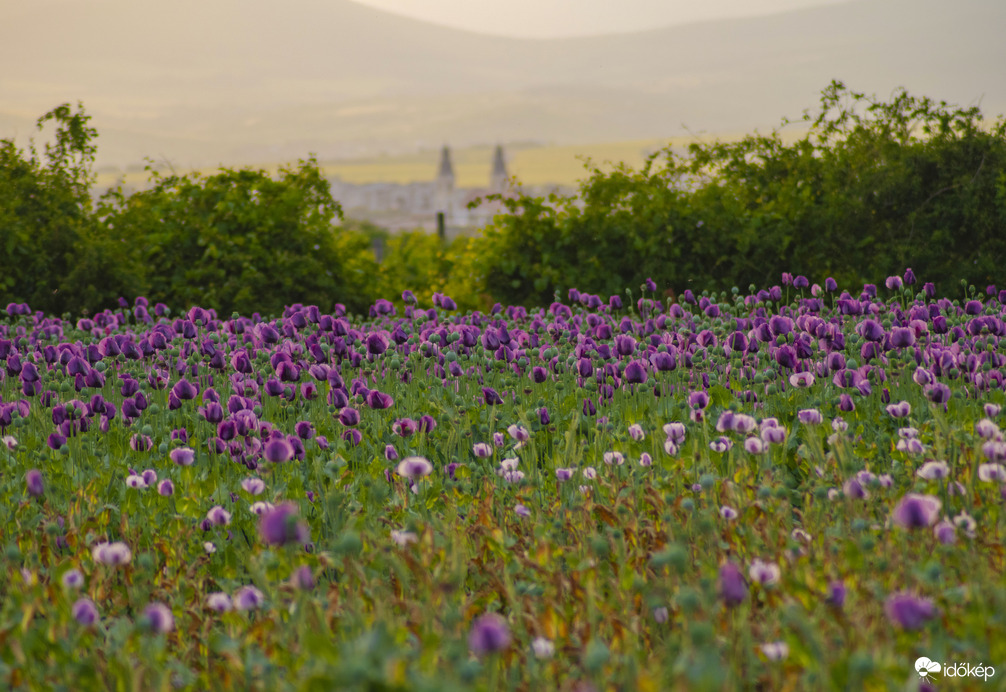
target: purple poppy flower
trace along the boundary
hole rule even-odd
[[[84,576],[77,568],[72,568],[64,573],[61,579],[61,582],[64,587],[68,589],[76,589],[82,587],[84,583]]]
[[[886,405],[886,410],[888,414],[894,418],[907,418],[911,413],[911,406],[909,402],[905,401],[898,402],[900,403]]]
[[[397,460],[399,456],[397,451],[394,446],[389,444],[390,445],[386,445],[384,455],[387,460],[392,461]]]
[[[153,442],[149,435],[135,434],[130,439],[130,447],[135,451],[142,452],[147,451],[153,447]]]
[[[626,365],[624,375],[627,382],[635,384],[643,384],[647,381],[648,377],[643,361],[633,360]]]
[[[451,297],[444,295],[441,299],[441,308],[447,311],[452,311],[457,309],[456,303]]]
[[[845,584],[840,580],[836,580],[829,583],[825,600],[828,605],[834,608],[839,609],[843,607],[846,599],[847,591]]]
[[[938,518],[942,504],[940,500],[934,496],[909,493],[903,497],[893,512],[893,521],[906,528],[918,528],[932,526]]]
[[[389,345],[389,339],[381,333],[371,333],[366,340],[366,345],[368,353],[375,355],[381,355],[386,351]]]
[[[261,514],[259,525],[260,536],[264,542],[270,545],[284,545],[292,543],[306,543],[309,538],[309,530],[306,524],[297,518],[298,508],[292,503],[282,503]]]
[[[308,421],[300,421],[295,424],[294,429],[296,435],[301,439],[308,440],[314,437],[315,433],[314,427],[312,423]]]
[[[406,478],[413,479],[425,476],[430,474],[433,468],[431,463],[423,457],[415,456],[407,457],[400,462],[396,468],[396,472],[401,476]]]
[[[172,388],[171,393],[181,400],[190,400],[195,398],[199,392],[198,387],[189,382],[183,378],[176,383]]]
[[[99,620],[99,615],[95,604],[89,598],[81,598],[72,605],[71,612],[74,619],[81,625],[87,627],[93,626]]]
[[[294,457],[294,450],[292,446],[285,437],[271,438],[264,446],[263,452],[265,459],[273,463],[282,463],[288,461]]]
[[[206,606],[210,609],[218,613],[222,613],[231,610],[232,606],[232,602],[230,596],[222,592],[214,592],[207,595],[206,602]]]
[[[869,495],[858,478],[850,478],[843,484],[843,492],[846,497],[852,499],[865,499]]]
[[[586,416],[596,416],[596,407],[591,399],[584,399],[582,409],[583,414]]]
[[[171,450],[168,455],[174,463],[179,466],[188,466],[193,465],[195,453],[193,449],[186,447],[180,447]]]
[[[357,429],[346,429],[340,437],[354,447],[359,446],[362,440],[362,433]]]
[[[341,410],[338,417],[340,422],[344,425],[350,427],[357,426],[360,422],[360,415],[357,410],[349,407],[346,407]]]
[[[984,463],[979,465],[978,470],[978,478],[983,482],[998,483],[1002,483],[1006,482],[1006,468],[1000,463]],[[1006,444],[999,442],[990,442],[983,445],[983,451],[988,457],[990,453],[994,456],[988,458],[1006,458]]]
[[[283,395],[285,391],[284,386],[280,380],[275,378],[269,378],[265,384],[265,393],[271,397],[278,397]]]
[[[291,577],[291,581],[296,588],[303,591],[309,591],[314,589],[316,585],[315,578],[311,569],[308,565],[302,565],[294,571]]]
[[[764,426],[760,432],[760,437],[764,442],[772,444],[781,444],[785,441],[786,435],[786,429],[778,426]]]
[[[871,319],[867,319],[860,323],[856,329],[861,336],[868,341],[873,342],[879,342],[883,340],[885,335],[885,331],[882,325],[876,321]]]
[[[688,396],[688,404],[693,409],[705,409],[709,403],[709,398],[705,391],[692,391]]]
[[[503,400],[495,389],[488,387],[483,387],[482,390],[484,401],[486,405],[494,406],[503,404]]]
[[[103,542],[95,544],[92,548],[92,557],[94,561],[103,564],[116,566],[129,563],[132,555],[130,549],[125,543],[119,542],[115,542],[109,543]]]
[[[469,635],[469,649],[479,657],[502,651],[509,647],[511,639],[510,633],[506,622],[501,616],[495,613],[488,613],[479,617],[473,623]]]
[[[160,633],[166,633],[174,630],[174,618],[171,610],[164,603],[156,602],[148,605],[143,612],[143,616],[149,624],[150,628],[155,632]]]
[[[946,404],[951,397],[951,390],[947,385],[937,382],[926,387],[925,390],[926,397],[932,402],[936,404]]]
[[[366,402],[369,407],[376,410],[381,410],[390,408],[394,402],[392,397],[388,394],[380,392],[376,390],[371,390],[366,397]]]
[[[944,545],[950,545],[956,542],[956,525],[945,519],[934,527],[934,535],[939,542]]]
[[[232,420],[221,420],[217,427],[217,436],[222,440],[226,442],[235,439],[238,434],[238,426],[236,421]]]
[[[803,409],[798,412],[798,419],[802,424],[811,425],[821,424],[823,421],[823,415],[816,409]]]
[[[433,417],[427,414],[420,417],[419,424],[419,430],[422,432],[431,433],[437,426],[437,422]]]
[[[928,599],[919,598],[906,592],[901,592],[889,596],[885,603],[885,611],[888,617],[893,623],[906,630],[918,630],[929,620],[936,616],[936,610],[932,602]]]
[[[43,477],[40,471],[36,469],[31,469],[26,474],[26,484],[28,493],[33,497],[41,497],[44,493]]]
[[[174,492],[174,487],[172,482],[169,478],[161,481],[158,485],[158,494],[165,497],[172,496]]]
[[[752,580],[762,585],[768,586],[778,583],[782,572],[776,563],[766,562],[759,559],[754,559],[749,569],[749,574]]]
[[[19,376],[23,383],[32,383],[37,382],[40,378],[38,370],[34,363],[30,362],[23,363]]]
[[[204,406],[199,406],[196,410],[206,421],[214,423],[220,422],[223,418],[223,408],[220,404],[211,401]]]
[[[636,342],[634,338],[628,335],[619,335],[615,337],[615,349],[618,355],[623,357],[632,355],[635,351],[636,347]]]
[[[492,456],[492,448],[489,444],[485,443],[476,443],[473,447],[473,451],[474,455],[478,458],[487,458]]]
[[[242,489],[252,495],[259,495],[265,490],[265,483],[261,479],[252,477],[244,479],[241,483]]]
[[[220,526],[224,526],[229,524],[231,519],[231,514],[218,505],[216,505],[209,510],[206,517],[213,525]]]
[[[914,345],[916,341],[915,331],[911,328],[905,327],[896,327],[892,329],[890,337],[891,345],[895,348],[906,348]]]
[[[731,562],[726,562],[721,567],[719,571],[719,588],[720,596],[728,607],[732,607],[738,605],[745,600],[748,594],[748,587],[744,580],[743,574],[739,567]]]
[[[916,475],[927,480],[941,480],[947,478],[950,473],[949,465],[944,461],[931,460],[926,462],[916,471]],[[918,442],[913,439],[908,442]]]
[[[392,426],[392,431],[402,437],[408,437],[416,433],[419,429],[419,423],[411,418],[403,418],[395,421]]]
[[[676,359],[671,353],[659,351],[654,353],[650,357],[650,361],[656,370],[662,372],[668,372],[676,369]]]
[[[260,607],[264,601],[264,597],[261,591],[255,587],[250,585],[239,588],[235,593],[233,599],[233,607],[237,610],[241,611],[254,609]]]

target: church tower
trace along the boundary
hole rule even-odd
[[[492,169],[489,186],[491,193],[497,194],[501,194],[507,190],[508,186],[508,175],[505,165],[502,147],[497,145],[493,156]]]
[[[442,150],[436,181],[435,196],[436,211],[443,212],[449,218],[452,212],[451,203],[454,190],[455,178],[451,161],[449,147],[445,145]]]

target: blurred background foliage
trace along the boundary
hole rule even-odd
[[[804,113],[804,135],[784,139],[781,128],[767,135],[753,134],[734,142],[693,143],[686,152],[658,151],[638,171],[623,166],[607,173],[593,165],[576,198],[533,198],[521,195],[506,201],[510,214],[499,216],[471,248],[479,257],[477,282],[498,301],[525,304],[546,304],[570,287],[605,295],[640,285],[648,276],[671,292],[777,284],[783,271],[806,275],[813,282],[832,276],[850,290],[912,267],[920,278],[949,290],[962,279],[979,286],[1006,279],[1006,120],[986,124],[978,107],[959,108],[899,91],[887,103],[850,90],[836,81],[823,90],[818,114]]]
[[[391,234],[371,224],[345,221],[314,158],[281,169],[274,177],[261,170],[222,168],[214,174],[163,175],[150,169],[148,189],[127,196],[120,187],[91,200],[96,135],[83,108],[63,104],[38,119],[39,128],[56,127],[43,155],[0,139],[0,302],[23,302],[52,314],[93,312],[138,295],[183,309],[195,304],[230,312],[273,314],[294,301],[330,309],[337,302],[359,314],[380,297],[397,300],[409,288],[427,306],[434,291],[451,295],[462,309],[505,304],[546,305],[571,287],[601,295],[619,293],[651,277],[668,293],[777,283],[783,271],[807,275],[813,283],[830,276],[851,289],[912,267],[919,277],[948,289],[962,279],[977,285],[1006,281],[1006,121],[987,123],[977,107],[962,108],[900,91],[884,102],[832,82],[822,93],[818,113],[805,112],[800,137],[782,135],[789,122],[769,134],[753,134],[736,141],[695,142],[685,152],[668,147],[653,154],[639,170],[622,165],[606,171],[588,161],[587,174],[575,196],[532,197],[517,190],[502,200],[507,210],[479,234],[446,242],[420,231]]]

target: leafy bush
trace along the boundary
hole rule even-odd
[[[282,168],[276,181],[260,170],[224,168],[214,175],[187,174],[164,177],[151,171],[151,188],[126,196],[120,187],[104,195],[99,211],[103,224],[116,230],[132,248],[146,272],[145,292],[161,300],[183,306],[204,302],[226,312],[257,309],[277,314],[288,303],[306,302],[329,306],[338,300],[350,302],[353,309],[361,309],[366,301],[367,279],[377,270],[365,235],[336,232],[331,221],[342,212],[313,158],[294,168]]]
[[[390,297],[399,296],[406,290],[411,290],[420,303],[430,304],[434,292],[446,293],[454,298],[461,309],[477,308],[480,303],[472,285],[463,278],[470,272],[462,268],[466,260],[466,252],[471,238],[461,235],[446,245],[437,235],[418,230],[389,235],[386,241],[385,251],[379,270],[381,295]]]
[[[166,176],[151,171],[150,188],[126,197],[121,186],[106,193],[95,207],[90,196],[97,134],[80,104],[75,112],[65,103],[38,119],[39,130],[52,121],[56,126],[54,142],[46,146],[44,159],[32,145],[22,152],[11,139],[0,140],[0,261],[6,269],[0,277],[0,301],[24,303],[51,313],[89,313],[114,304],[118,297],[142,295],[180,307],[199,303],[225,312],[259,310],[277,314],[288,303],[307,302],[330,308],[337,301],[360,313],[375,299],[377,266],[367,234],[332,225],[342,212],[313,158],[282,170],[275,180],[262,170],[224,168],[212,175],[191,174]]]
[[[88,305],[108,304],[134,281],[120,261],[121,249],[109,245],[93,217],[89,191],[94,179],[91,169],[96,149],[93,140],[98,133],[88,125],[89,118],[80,105],[75,113],[67,103],[41,116],[37,122],[40,131],[49,123],[55,124],[54,142],[46,146],[44,157],[40,156],[32,143],[27,151],[20,150],[11,139],[0,140],[0,261],[4,269],[0,277],[0,294],[5,302],[27,302],[34,308],[51,312],[78,311]]]
[[[778,129],[767,135],[753,134],[735,142],[693,143],[684,156],[666,148],[652,155],[639,171],[620,165],[608,173],[587,162],[590,173],[575,197],[533,197],[521,194],[504,201],[510,213],[499,216],[473,249],[480,270],[476,283],[499,300],[542,305],[570,286],[596,292],[616,293],[651,276],[677,293],[686,288],[717,289],[776,280],[782,271],[795,271],[822,280],[829,275],[849,282],[876,281],[907,265],[938,282],[991,283],[1006,259],[1006,120],[987,127],[978,108],[960,108],[899,92],[888,102],[879,101],[834,82],[823,91],[819,115],[804,114],[807,134],[789,142]]]

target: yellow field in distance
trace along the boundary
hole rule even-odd
[[[681,150],[693,141],[712,141],[714,136],[703,136],[574,145],[543,145],[521,144],[503,145],[507,171],[525,185],[543,185],[554,184],[575,187],[577,182],[588,176],[583,162],[588,158],[606,170],[618,163],[624,163],[633,168],[641,167],[647,155],[668,145]],[[440,158],[440,149],[431,149],[414,153],[319,162],[324,174],[354,184],[381,182],[400,183],[431,181],[435,178]],[[483,187],[488,184],[494,146],[451,148],[456,187]],[[102,190],[123,178],[122,173],[113,174],[106,172],[98,175],[97,188]],[[142,185],[148,177],[146,172],[130,172],[124,176],[125,182],[130,185]],[[274,173],[280,165],[274,162],[257,166]],[[217,170],[213,168],[200,171],[207,175]],[[737,137],[719,135],[721,139],[731,140]]]
[[[682,138],[677,140],[646,140],[584,145],[549,145],[539,146],[519,145],[503,146],[508,173],[527,185],[558,184],[572,186],[588,175],[583,162],[588,157],[600,165],[623,162],[632,167],[640,167],[648,154],[668,144],[683,146],[690,140]],[[325,173],[351,183],[387,182],[402,183],[434,180],[441,154],[438,149],[408,155],[380,157],[321,163]],[[451,149],[456,187],[481,187],[487,185],[490,174],[493,146]]]

